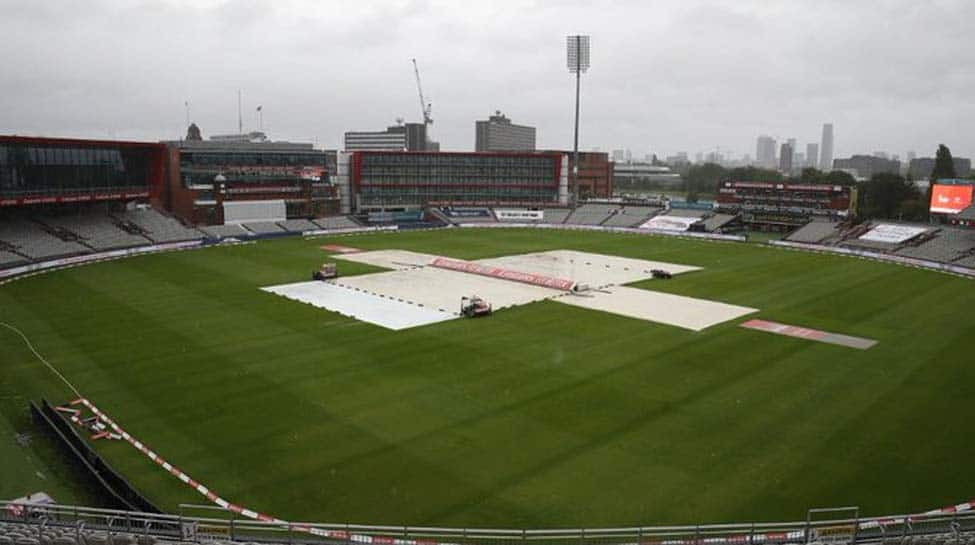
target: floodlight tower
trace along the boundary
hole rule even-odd
[[[574,132],[573,162],[572,171],[572,195],[573,207],[576,203],[576,195],[578,188],[578,160],[580,93],[580,87],[581,73],[586,72],[590,66],[590,35],[571,35],[566,38],[567,48],[567,66],[570,72],[576,75],[575,127]]]

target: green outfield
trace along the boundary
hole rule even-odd
[[[137,257],[35,276],[0,286],[0,319],[25,331],[40,352],[96,404],[156,451],[230,501],[289,520],[480,527],[564,527],[799,519],[812,507],[859,505],[865,515],[920,511],[970,499],[975,489],[973,414],[975,410],[975,281],[867,260],[781,250],[758,244],[721,243],[592,232],[454,229],[304,240],[299,238]],[[468,259],[554,249],[573,249],[704,267],[669,281],[644,281],[635,286],[759,308],[755,317],[879,340],[878,346],[862,351],[746,330],[735,320],[698,333],[546,301],[499,312],[487,319],[452,321],[397,333],[262,292],[257,287],[304,280],[328,255],[318,247],[329,242],[369,249],[398,248]],[[18,337],[0,328],[0,499],[47,487],[71,501],[84,501],[48,446],[23,447],[13,443],[13,432],[31,429],[24,410],[29,397],[65,402],[71,395],[34,357]],[[97,449],[151,499],[168,509],[206,500],[122,442],[96,442]],[[370,266],[339,262],[342,275],[376,271]]]

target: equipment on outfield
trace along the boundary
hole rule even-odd
[[[466,317],[470,318],[490,315],[492,312],[492,306],[483,299],[475,295],[469,297],[463,296],[461,302],[461,314]]]
[[[319,270],[312,273],[312,279],[314,280],[323,281],[329,279],[335,278],[338,276],[336,264],[334,263],[324,263]]]

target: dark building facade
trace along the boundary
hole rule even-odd
[[[341,155],[339,163],[339,173],[348,172],[348,180],[339,180],[339,186],[347,184],[353,197],[352,206],[358,211],[384,209],[406,209],[430,206],[474,205],[479,206],[509,205],[514,206],[558,206],[567,204],[567,157],[560,153],[482,153],[363,151]]]
[[[331,183],[327,152],[313,148],[313,144],[279,142],[181,141],[168,143],[168,182],[163,193],[164,206],[189,222],[210,225],[223,223],[223,203],[229,201],[285,200],[288,218],[302,218],[319,217],[338,212],[338,197],[335,186]]]
[[[475,122],[475,150],[479,152],[504,151],[534,151],[536,147],[536,131],[534,127],[514,124],[498,110],[495,114],[491,116],[486,120],[480,120]]]
[[[908,169],[909,175],[916,180],[929,179],[934,169],[935,158],[915,158],[910,161]],[[968,177],[971,173],[971,160],[967,158],[953,157],[953,163],[957,177]]]
[[[158,198],[164,175],[165,147],[159,144],[134,142],[7,136],[0,136],[0,207],[7,206],[107,201],[122,201]]]
[[[854,171],[857,178],[870,179],[874,174],[883,173],[899,174],[900,170],[900,161],[875,156],[861,155],[854,155],[847,159],[834,159],[833,164],[834,170]]]

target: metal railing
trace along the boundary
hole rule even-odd
[[[117,534],[152,537],[156,540],[193,543],[241,541],[263,543],[347,543],[389,545],[471,545],[476,544],[509,545],[542,544],[553,545],[753,545],[891,543],[904,543],[918,537],[933,545],[939,536],[946,540],[962,533],[975,531],[975,511],[948,513],[861,518],[857,508],[843,508],[839,510],[812,510],[805,521],[698,525],[579,529],[499,529],[451,528],[284,522],[266,522],[244,519],[228,511],[221,511],[215,516],[198,517],[181,514],[158,514],[61,505],[28,505],[0,501],[0,523],[19,523],[40,534],[54,527],[65,533],[89,534],[93,532],[110,538]],[[853,518],[813,520],[813,513],[844,511],[856,513]]]

